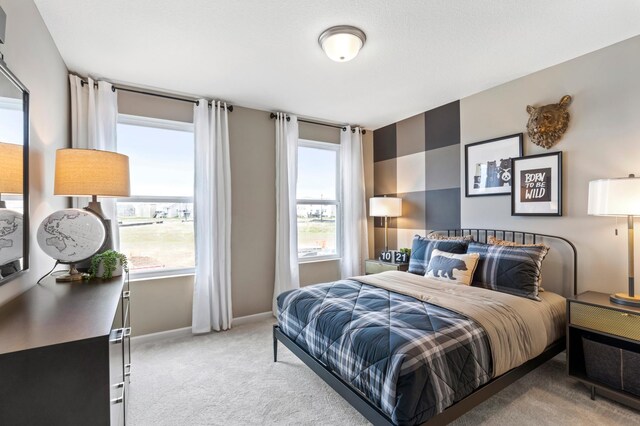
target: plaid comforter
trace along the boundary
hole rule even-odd
[[[351,280],[342,280],[334,282],[316,285],[283,293],[278,298],[278,321],[282,331],[304,349],[360,391],[398,425],[409,425],[422,423],[464,397],[492,378],[492,366],[489,342],[484,330],[472,320],[452,311],[403,295]]]

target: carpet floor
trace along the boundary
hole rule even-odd
[[[366,420],[281,344],[279,348],[279,363],[272,363],[272,320],[238,326],[230,331],[199,336],[187,336],[133,345],[133,370],[127,421],[132,426],[233,425],[367,425]],[[640,425],[640,413],[600,397],[594,403],[585,387],[565,375],[565,357],[561,354],[491,398],[453,423],[457,426],[476,425]]]

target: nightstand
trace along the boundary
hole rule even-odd
[[[640,309],[611,303],[607,294],[590,291],[567,299],[567,369],[568,375],[579,380],[591,389],[591,397],[595,400],[596,393],[640,410]]]
[[[383,262],[379,260],[365,260],[365,271],[366,275],[379,273],[386,271],[407,271],[409,263],[405,263],[397,264],[393,263]]]

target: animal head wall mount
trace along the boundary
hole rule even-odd
[[[530,138],[534,144],[549,149],[560,139],[567,130],[570,119],[570,115],[567,108],[571,104],[572,100],[571,96],[566,95],[561,98],[559,103],[545,105],[540,107],[536,107],[528,105],[526,109],[530,116],[527,125],[527,131]]]

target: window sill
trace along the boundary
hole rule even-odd
[[[195,268],[186,268],[188,269],[172,270],[162,270],[154,272],[148,272],[138,273],[132,272],[130,275],[130,282],[134,282],[156,280],[185,277],[190,276],[195,276]]]
[[[342,259],[339,257],[326,257],[326,258],[306,259],[299,259],[298,262],[299,265],[303,264],[314,263],[331,262],[335,261],[339,261]]]

